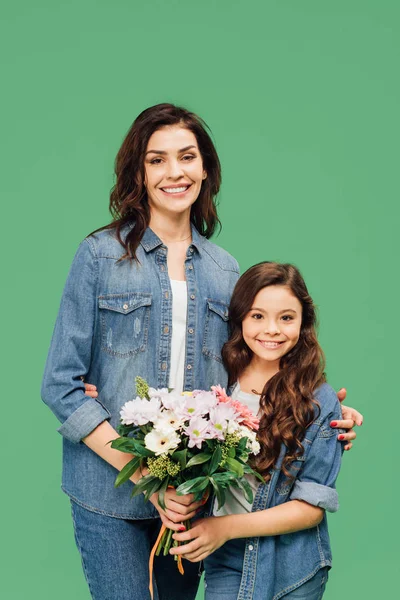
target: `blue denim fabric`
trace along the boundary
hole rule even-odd
[[[71,501],[71,505],[76,544],[80,553],[84,572],[93,600],[150,600],[149,586],[149,558],[150,550],[156,539],[160,528],[160,522],[156,520],[127,520],[106,516],[90,511]],[[199,564],[184,561],[185,574],[181,576],[172,555],[156,557],[154,563],[154,600],[194,600],[200,578]]]
[[[85,507],[105,515],[123,518],[144,519],[157,517],[157,513],[150,503],[145,504],[142,497],[130,498],[133,483],[128,482],[119,488],[114,488],[116,471],[80,441],[107,418],[114,427],[118,426],[120,406],[135,396],[135,375],[143,376],[154,387],[167,387],[169,378],[172,323],[172,296],[167,266],[167,249],[148,227],[137,250],[138,262],[120,259],[123,249],[110,230],[100,232],[85,239],[78,249],[67,279],[46,365],[42,388],[42,399],[53,411],[62,424],[59,430],[63,437],[63,489],[71,498]],[[222,364],[221,349],[228,336],[228,306],[233,288],[239,276],[238,263],[228,253],[201,236],[192,228],[192,245],[188,248],[185,264],[188,294],[187,329],[184,390],[206,389],[215,384],[227,385],[227,375]],[[99,394],[98,400],[85,396],[83,380],[96,384]]]
[[[205,561],[206,576],[205,577],[205,600],[237,600],[242,576],[244,555],[246,542],[240,538],[229,542],[208,557]],[[312,577],[291,592],[289,592],[283,596],[284,600],[320,600],[323,596],[328,578],[328,567],[323,567]],[[270,596],[265,595],[253,596],[253,600],[269,600]],[[267,573],[264,577],[268,578]]]
[[[249,538],[245,540],[235,540],[226,544],[205,561],[208,600],[213,599],[216,566],[218,562],[219,573],[232,589],[237,589],[236,596],[228,596],[219,595],[219,600],[276,600],[288,597],[316,576],[320,570],[331,567],[332,562],[326,514],[319,525],[313,528],[289,534],[277,536]],[[343,450],[342,445],[337,439],[337,431],[330,427],[330,421],[341,419],[340,405],[335,392],[328,384],[323,384],[314,394],[319,403],[320,413],[307,429],[303,442],[304,452],[302,457],[291,464],[290,471],[295,479],[285,476],[281,469],[286,448],[282,448],[278,462],[270,480],[267,484],[259,486],[252,507],[252,512],[264,510],[294,499],[302,500],[331,512],[338,510],[337,492],[334,485],[339,472]],[[241,557],[232,570],[235,552]],[[234,572],[239,571],[241,579],[237,588],[238,575]],[[302,595],[293,597],[315,598],[314,596]]]

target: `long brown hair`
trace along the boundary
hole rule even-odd
[[[207,177],[203,182],[199,195],[191,210],[191,221],[201,235],[210,238],[219,224],[216,206],[216,199],[221,183],[221,167],[217,153],[208,131],[208,126],[200,117],[184,108],[166,103],[162,103],[151,107],[143,111],[135,120],[128,132],[116,157],[115,164],[116,182],[111,192],[109,208],[113,218],[112,222],[99,230],[115,228],[117,238],[125,250],[125,255],[121,258],[136,258],[136,251],[150,220],[150,213],[145,185],[144,157],[150,137],[157,130],[165,126],[180,125],[189,130],[195,135]],[[122,238],[121,229],[128,224],[134,225],[127,234]]]
[[[324,369],[325,363],[323,352],[317,340],[316,327],[316,310],[299,270],[291,264],[282,264],[271,262],[262,262],[248,269],[239,279],[234,289],[229,309],[231,334],[222,351],[223,360],[229,375],[229,385],[235,383],[251,361],[253,354],[243,339],[242,330],[242,321],[251,309],[255,297],[259,291],[268,286],[275,285],[287,286],[302,305],[302,319],[299,341],[280,361],[280,370],[266,384],[261,394],[260,403],[262,414],[258,436],[261,447],[260,453],[256,456],[253,464],[268,482],[271,475],[271,470],[276,464],[282,445],[286,446],[286,454],[281,468],[287,476],[292,476],[289,470],[289,464],[303,453],[302,441],[306,430],[318,413],[318,404],[313,397],[316,388],[325,381]]]

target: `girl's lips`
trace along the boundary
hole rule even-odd
[[[276,342],[261,340],[258,339],[256,340],[263,348],[268,349],[275,349],[280,347],[284,342],[285,341],[274,341]]]

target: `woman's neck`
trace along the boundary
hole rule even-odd
[[[150,218],[149,226],[167,246],[169,241],[171,243],[188,241],[190,243],[189,239],[191,235],[190,210],[189,211],[178,215],[161,214],[152,212]]]
[[[240,376],[240,388],[243,392],[260,394],[268,380],[272,378],[279,370],[279,361],[271,362],[260,359],[257,356],[253,355],[253,357],[249,365],[248,365]]]

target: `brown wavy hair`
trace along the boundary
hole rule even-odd
[[[324,372],[325,361],[323,352],[317,340],[316,328],[317,324],[315,306],[299,271],[294,265],[269,262],[263,262],[249,268],[239,279],[234,289],[229,309],[231,333],[222,350],[223,360],[229,375],[229,385],[233,385],[251,362],[253,354],[245,342],[242,333],[242,322],[252,307],[255,296],[265,287],[273,285],[286,286],[302,305],[302,319],[299,339],[297,343],[280,361],[280,370],[265,385],[261,393],[260,406],[262,413],[258,435],[262,451],[255,457],[253,465],[263,476],[267,482],[276,464],[283,444],[286,448],[286,454],[281,468],[286,476],[293,477],[289,469],[291,463],[303,453],[302,441],[307,427],[311,424],[319,413],[318,403],[313,397],[315,389],[326,380]]]
[[[116,183],[111,191],[109,209],[113,218],[112,223],[95,231],[115,228],[117,238],[125,250],[124,258],[136,259],[136,251],[150,220],[150,212],[145,185],[145,176],[144,157],[150,137],[156,131],[165,126],[180,125],[189,130],[195,135],[207,177],[203,182],[199,195],[191,210],[191,221],[201,235],[210,238],[220,224],[217,213],[216,199],[221,183],[221,165],[207,125],[200,117],[184,108],[165,103],[146,108],[135,120],[128,132],[116,157],[115,164]],[[121,235],[122,228],[129,223],[133,225],[126,236]]]

